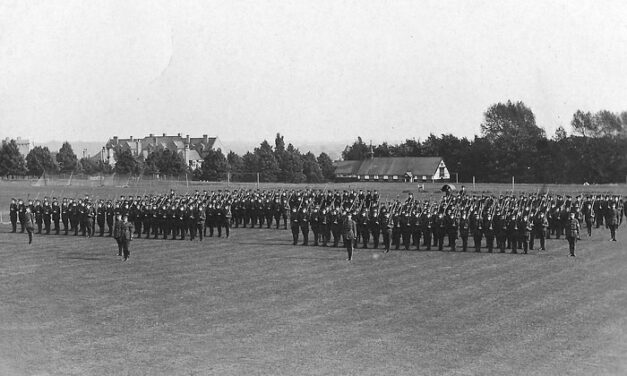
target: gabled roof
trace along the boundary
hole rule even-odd
[[[415,176],[432,176],[436,171],[442,159],[441,157],[381,157],[369,159],[362,161],[357,173],[359,175],[403,175],[408,172]]]
[[[336,175],[356,175],[361,165],[362,161],[354,161],[350,160],[348,161],[338,161],[334,162],[335,170]]]
[[[188,152],[188,160],[191,161],[198,161],[203,159],[196,150],[192,149],[191,148]],[[187,160],[186,162],[188,162]]]

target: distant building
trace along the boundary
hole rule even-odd
[[[418,181],[446,181],[450,179],[450,174],[442,158],[440,157],[379,157],[377,158],[372,158],[361,161],[340,161],[334,162],[336,178],[340,180],[365,181],[413,182]]]
[[[18,138],[14,139],[16,143],[21,154],[25,157],[27,156],[31,149],[31,144],[30,140],[26,139],[22,139],[21,137],[16,137]],[[12,140],[8,137],[3,140],[3,142],[8,143]]]
[[[175,136],[169,136],[164,133],[159,136],[152,134],[146,137],[140,138],[135,138],[121,139],[116,136],[108,140],[105,146],[99,154],[103,162],[115,165],[114,150],[117,147],[131,151],[134,156],[142,155],[146,159],[150,153],[158,149],[166,149],[177,152],[186,162],[193,171],[200,166],[208,151],[213,149],[215,143],[217,138],[205,136],[198,138],[192,138],[188,135],[182,137],[180,133]]]

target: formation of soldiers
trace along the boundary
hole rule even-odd
[[[227,194],[220,192],[177,195],[172,190],[170,194],[120,197],[119,199],[109,200],[100,199],[92,200],[87,195],[82,199],[63,198],[60,204],[56,197],[32,200],[12,199],[10,207],[10,216],[13,232],[17,232],[18,223],[24,233],[27,208],[34,212],[37,234],[70,234],[88,237],[97,236],[113,236],[116,220],[126,216],[133,227],[135,237],[171,239],[201,239],[208,234],[212,237],[216,228],[217,235],[221,237],[223,227],[228,238],[231,218],[231,201]]]
[[[289,201],[293,244],[297,244],[301,235],[304,245],[308,245],[312,234],[313,245],[337,246],[342,238],[342,225],[349,212],[356,224],[355,246],[379,248],[381,239],[386,253],[392,248],[409,250],[413,248],[431,250],[431,246],[443,251],[445,239],[449,249],[455,251],[460,239],[462,252],[468,250],[470,237],[475,252],[481,252],[482,248],[492,253],[495,248],[503,254],[508,248],[513,253],[526,253],[539,243],[540,250],[545,250],[546,239],[570,236],[570,217],[572,212],[578,223],[585,224],[589,237],[593,228],[599,228],[605,223],[611,234],[611,240],[615,240],[615,232],[625,214],[625,203],[621,197],[608,195],[568,196],[541,194],[471,196],[464,192],[454,195],[447,193],[440,199],[419,201],[411,194],[404,200],[381,201],[378,192],[362,191],[326,192],[304,191],[292,196]]]
[[[10,207],[12,231],[16,233],[18,222],[23,233],[27,206],[34,213],[37,233],[94,236],[112,235],[117,216],[127,216],[137,238],[201,239],[206,236],[222,236],[222,229],[229,236],[231,227],[258,227],[291,229],[293,244],[297,245],[302,236],[302,245],[338,247],[344,240],[343,225],[349,212],[356,224],[355,246],[391,249],[443,249],[445,238],[451,250],[457,250],[457,241],[461,240],[461,251],[468,251],[470,237],[473,241],[472,247],[476,252],[511,249],[511,253],[524,252],[534,249],[537,240],[541,250],[545,250],[545,239],[565,237],[570,213],[587,229],[587,234],[591,236],[592,229],[604,226],[610,229],[612,239],[625,214],[625,203],[621,197],[607,195],[569,196],[542,194],[498,195],[470,195],[463,191],[457,194],[448,193],[437,199],[418,200],[410,193],[406,199],[382,200],[377,191],[350,190],[240,190],[236,189],[177,194],[173,190],[165,194],[121,197],[112,200],[63,198],[60,203],[56,198],[45,197],[41,200],[12,200]]]

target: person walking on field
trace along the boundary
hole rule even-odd
[[[565,230],[565,234],[569,244],[570,257],[575,257],[575,247],[577,239],[579,235],[580,227],[579,221],[575,217],[575,213],[571,212],[569,215],[569,219],[566,223]]]
[[[347,262],[352,260],[354,241],[356,238],[356,224],[352,218],[352,213],[348,212],[347,217],[343,224],[343,229],[344,241],[347,251],[348,255]]]
[[[35,229],[35,215],[32,211],[30,207],[27,206],[25,210],[24,219],[24,223],[27,233],[28,233],[29,243],[30,244],[32,243],[33,235],[33,233]]]
[[[122,245],[123,255],[124,256],[123,260],[126,261],[130,257],[130,253],[129,246],[132,240],[133,236],[133,227],[132,223],[128,222],[128,216],[124,215],[122,218],[121,233],[121,237],[120,235]]]

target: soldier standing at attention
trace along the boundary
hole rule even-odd
[[[383,211],[380,222],[381,222],[381,230],[383,241],[385,253],[389,253],[391,246],[391,240],[393,229],[393,221],[389,212]]]
[[[290,222],[291,230],[293,238],[293,245],[297,245],[299,236],[299,232],[300,228],[298,218],[298,213],[296,208],[295,207],[292,211],[290,218]],[[336,245],[334,246],[337,246],[337,242]]]
[[[351,261],[353,253],[353,247],[356,236],[356,223],[352,219],[352,213],[348,211],[347,217],[343,224],[343,228],[344,242],[347,250],[348,256],[347,261]]]
[[[16,233],[17,228],[18,214],[18,208],[16,200],[13,198],[11,199],[10,210],[10,220],[12,227],[12,233]]]
[[[566,233],[566,237],[568,241],[569,245],[570,256],[575,258],[575,247],[580,228],[579,221],[575,217],[575,213],[571,212],[565,228]]]
[[[462,212],[461,217],[459,223],[459,229],[460,237],[462,241],[462,251],[465,252],[467,251],[469,232],[470,234],[470,222],[467,217],[466,212]],[[475,251],[479,253],[479,247],[476,246],[477,243],[475,241]],[[475,229],[476,232],[476,226]]]
[[[610,230],[611,236],[611,241],[616,241],[616,230],[618,227],[620,221],[619,212],[616,207],[616,203],[612,201],[610,208],[607,209],[606,224]]]
[[[128,220],[128,215],[124,215],[122,218],[121,231],[121,235],[120,237],[122,245],[123,255],[124,256],[123,261],[127,261],[130,256],[129,244],[132,240],[133,236],[133,226]]]
[[[61,208],[56,198],[53,198],[52,207],[52,220],[54,224],[54,230],[56,235],[59,235],[60,229],[59,222],[60,224],[61,214]]]

